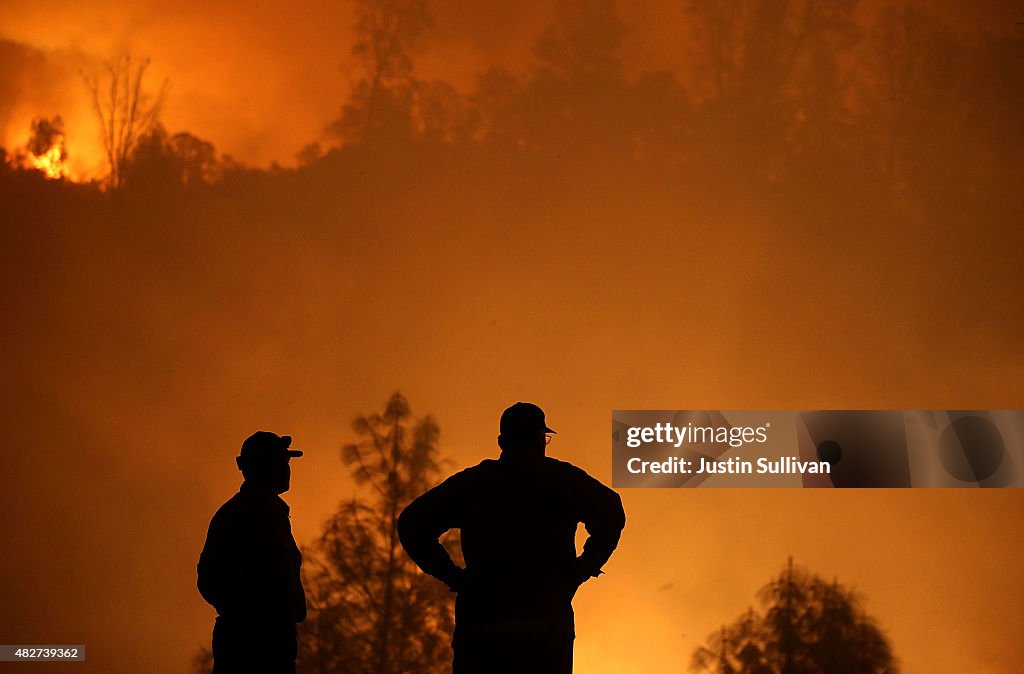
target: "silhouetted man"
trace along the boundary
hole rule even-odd
[[[198,588],[205,600],[216,608],[218,614],[213,631],[214,674],[260,673],[273,674],[294,673],[297,650],[295,625],[306,618],[306,601],[300,577],[301,556],[291,533],[288,506],[278,495],[289,490],[291,457],[301,456],[303,452],[289,449],[291,438],[259,430],[245,440],[236,462],[245,479],[239,491],[218,510],[212,519],[198,565]]]
[[[572,671],[574,617],[571,602],[578,587],[589,578],[598,576],[617,545],[626,518],[618,495],[579,468],[544,455],[553,430],[547,427],[543,411],[534,404],[520,402],[505,410],[500,420],[500,456],[459,472],[413,501],[401,514],[397,524],[401,543],[418,566],[456,592],[453,673],[458,674],[566,674]],[[465,570],[455,564],[438,539],[445,531],[460,528]],[[574,533],[581,521],[590,535],[577,558]]]

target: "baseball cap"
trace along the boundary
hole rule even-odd
[[[518,402],[502,412],[500,423],[500,433],[504,435],[520,435],[534,432],[557,433],[546,425],[544,411],[538,406],[532,403]]]
[[[292,439],[289,435],[280,436],[274,433],[265,431],[257,431],[251,435],[243,442],[240,453],[241,457],[248,460],[264,460],[283,457],[298,457],[303,455],[303,451],[289,449]]]

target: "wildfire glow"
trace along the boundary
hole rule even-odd
[[[61,179],[67,177],[67,170],[64,164],[65,153],[64,148],[64,135],[56,135],[49,149],[39,156],[30,152],[26,155],[24,166],[41,171],[50,179]]]

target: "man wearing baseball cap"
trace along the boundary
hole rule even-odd
[[[500,418],[499,456],[457,473],[413,501],[399,516],[398,531],[402,545],[420,568],[456,591],[453,674],[569,674],[572,670],[574,618],[571,602],[580,584],[602,573],[601,569],[616,547],[626,520],[619,495],[577,467],[544,455],[554,431],[546,425],[544,412],[535,404],[519,402],[506,409]],[[456,565],[438,540],[448,529],[460,529],[465,568]],[[575,536],[578,523],[583,523],[589,536],[580,555],[576,555]]]
[[[302,451],[290,449],[291,437],[258,430],[244,441],[236,461],[244,479],[239,491],[218,510],[212,519],[198,565],[198,589],[203,597],[218,613],[213,632],[214,674],[232,674],[244,672],[264,672],[268,674],[294,674],[297,650],[295,625],[306,618],[306,602],[300,576],[301,555],[291,533],[288,505],[279,497],[290,487],[290,458],[302,456]]]

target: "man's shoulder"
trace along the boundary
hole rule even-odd
[[[542,460],[545,465],[555,469],[569,471],[567,470],[583,471],[573,464],[550,456],[545,455]]]
[[[445,482],[452,485],[461,484],[475,484],[494,479],[503,479],[506,472],[522,470],[524,466],[520,464],[507,464],[498,459],[485,459],[475,465],[468,467],[450,476]],[[539,468],[542,473],[553,476],[558,479],[575,481],[584,480],[594,480],[584,470],[568,462],[545,456],[531,468],[527,467],[531,471]]]
[[[448,480],[459,482],[462,481],[472,481],[484,478],[489,475],[493,474],[500,469],[499,461],[492,459],[484,459],[477,464],[463,469],[450,476]]]
[[[545,457],[544,472],[549,480],[579,494],[593,494],[613,491],[601,481],[574,464],[549,457]]]
[[[589,478],[589,474],[581,468],[571,463],[547,456],[546,455],[543,459],[544,469],[564,476],[570,479]]]
[[[241,488],[217,510],[213,517],[213,522],[229,522],[254,518],[261,518],[272,517],[279,514],[287,515],[287,506],[277,495],[270,498],[263,495],[256,494]]]
[[[237,491],[218,508],[214,516],[215,518],[229,516],[237,512],[245,507],[244,500],[244,496],[241,491]]]
[[[241,515],[244,507],[239,502],[239,494],[236,493],[219,507],[211,518],[210,529],[221,528],[237,520]]]

